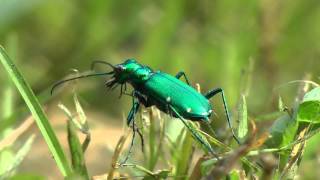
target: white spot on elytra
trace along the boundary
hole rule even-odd
[[[189,113],[193,110],[191,108],[187,108],[187,112]]]
[[[168,102],[172,101],[171,100],[171,97],[167,97],[166,100]]]
[[[209,110],[208,113],[211,114],[212,112],[212,110]]]

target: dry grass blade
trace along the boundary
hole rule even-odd
[[[113,155],[111,165],[111,169],[109,171],[107,180],[112,180],[115,172],[115,169],[119,168],[118,167],[118,160],[122,151],[127,138],[128,138],[128,137],[130,130],[125,131],[125,134],[122,135],[119,140],[116,146],[115,151]]]
[[[209,142],[210,142],[227,151],[232,151],[232,148],[224,144],[218,140],[214,138],[208,134],[200,130],[201,133],[208,138]],[[241,159],[243,163],[244,163],[256,170],[256,171],[260,171],[261,169],[260,167],[255,164],[250,162],[247,158],[243,157]]]
[[[202,178],[201,169],[201,164],[205,161],[209,159],[209,157],[207,156],[203,156],[199,158],[194,167],[189,179],[192,180],[197,180]]]
[[[34,120],[32,116],[29,116],[20,126],[11,132],[11,134],[4,138],[0,143],[0,150],[4,148],[5,147],[12,145],[20,135],[21,135],[28,129],[29,129],[34,122]]]
[[[111,167],[108,173],[107,174],[97,175],[92,177],[93,180],[109,180],[118,179],[113,177],[116,175],[120,175],[116,170],[118,167],[118,161],[121,153],[123,149],[125,143],[131,131],[130,130],[126,130],[124,134],[122,135],[117,143],[113,156],[112,155]]]
[[[248,132],[248,119],[247,106],[246,99],[245,95],[241,95],[241,101],[238,108],[238,116],[239,122],[238,133],[238,137],[242,143],[244,139],[245,141],[245,138]]]
[[[297,163],[303,152],[304,148],[306,144],[305,137],[306,136],[309,129],[309,127],[305,127],[302,131],[301,130],[298,136],[298,140],[303,140],[303,141],[299,143],[294,145],[292,149],[291,153],[289,157],[288,163],[285,166],[281,174],[281,177],[283,177],[287,175],[292,167]]]
[[[207,177],[207,178],[212,179],[220,179],[225,175],[229,173],[237,162],[240,159],[248,153],[251,149],[256,148],[260,145],[263,144],[266,139],[267,136],[263,135],[261,139],[260,137],[257,142],[256,138],[257,131],[255,123],[252,121],[250,121],[252,132],[246,143],[238,148],[239,149],[234,150],[234,152],[218,162],[216,166],[210,173]]]
[[[156,164],[158,157],[158,151],[156,141],[157,138],[155,137],[160,136],[157,134],[156,125],[156,117],[154,107],[151,107],[149,111],[149,119],[150,123],[149,130],[149,156],[148,169],[153,170]]]

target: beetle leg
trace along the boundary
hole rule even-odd
[[[143,104],[146,107],[150,107],[151,105],[152,104],[148,102],[139,91],[133,91],[133,97],[134,97],[138,98],[139,102]],[[143,136],[141,132],[137,126],[136,131],[140,137],[141,140],[142,152],[144,152],[144,141]]]
[[[133,94],[134,97],[138,98],[139,102],[145,106],[145,107],[149,107],[153,105],[150,101],[149,101],[138,91],[134,91]]]
[[[133,104],[131,109],[127,118],[127,125],[129,126],[132,121],[134,122],[134,119],[135,115],[137,112],[140,106],[140,103],[139,102],[134,100],[135,99],[133,96]]]
[[[144,153],[144,139],[142,134],[138,127],[137,126],[136,131],[138,134],[141,140],[141,143],[142,153]]]
[[[123,91],[123,84],[121,84],[120,93],[120,94],[118,98],[120,99],[122,97]]]
[[[179,72],[174,76],[178,79],[180,79],[182,75],[183,77],[184,75],[185,80],[189,86],[190,84],[186,75],[185,72],[181,71]]]
[[[127,118],[127,125],[129,126],[132,121],[132,126],[133,134],[131,144],[129,148],[129,151],[127,156],[123,162],[120,164],[123,164],[128,160],[129,156],[131,153],[134,142],[135,137],[136,133],[137,132],[140,137],[141,141],[142,149],[143,152],[144,150],[144,140],[141,132],[136,126],[135,128],[135,123],[134,119],[137,112],[140,107],[140,103],[146,103],[146,101],[142,95],[137,91],[133,91],[132,94],[132,100],[133,104],[131,109]],[[138,98],[138,101],[135,99]]]
[[[134,143],[134,141],[136,133],[135,126],[135,122],[133,122],[133,128],[132,126],[133,130],[133,134],[131,142],[128,153],[126,157],[120,164],[120,166],[121,166],[126,163],[129,158],[130,154],[131,154]]]
[[[187,121],[176,111],[178,110],[175,110],[170,104],[169,107],[171,110],[183,123],[191,133],[193,137],[205,147],[206,147],[207,150],[219,160],[219,158],[212,148],[210,144],[201,136],[199,134],[194,128],[189,125]]]
[[[218,94],[219,93],[221,93],[222,97],[223,105],[224,105],[225,113],[227,117],[227,121],[230,128],[233,136],[235,140],[236,140],[239,145],[240,143],[240,142],[238,138],[236,136],[233,129],[231,124],[231,120],[227,105],[226,100],[223,89],[221,88],[216,88],[210,91],[203,95],[208,99],[209,99]]]

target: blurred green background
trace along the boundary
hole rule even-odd
[[[215,87],[222,87],[226,92],[231,109],[236,109],[236,104],[241,94],[248,86],[250,91],[246,91],[249,113],[252,117],[276,110],[277,97],[280,93],[286,103],[291,104],[297,89],[295,85],[278,89],[279,86],[293,80],[302,79],[306,73],[312,74],[312,80],[318,81],[320,66],[320,5],[318,0],[298,0],[294,1],[260,0],[237,1],[225,0],[210,1],[174,0],[155,1],[139,0],[134,1],[124,0],[67,1],[59,0],[54,1],[36,0],[0,0],[0,44],[4,46],[31,84],[37,94],[50,87],[53,83],[71,73],[70,69],[76,68],[80,71],[89,70],[92,60],[105,60],[113,64],[120,63],[126,59],[133,57],[156,70],[161,70],[175,75],[180,70],[185,71],[191,82],[201,84],[202,90],[206,91]],[[122,118],[122,114],[128,112],[132,99],[124,97],[118,101],[118,91],[106,92],[104,85],[105,80],[98,77],[79,81],[77,88],[82,98],[86,103],[86,109],[118,120]],[[8,80],[2,68],[0,74],[0,83]],[[67,89],[60,90],[60,94],[71,95]],[[218,109],[222,107],[219,99],[214,101]],[[110,122],[107,117],[103,122],[107,126]],[[17,104],[22,103],[21,98],[16,98]],[[0,85],[0,90],[4,93],[4,87]]]

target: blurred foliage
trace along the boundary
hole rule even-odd
[[[6,48],[10,56],[19,67],[37,95],[41,103],[47,103],[50,98],[48,91],[52,84],[70,73],[70,69],[75,68],[84,71],[90,68],[90,63],[94,60],[105,60],[113,64],[120,63],[125,59],[133,57],[156,70],[162,70],[174,75],[181,70],[185,71],[191,82],[201,84],[202,92],[220,86],[225,90],[229,104],[235,115],[237,110],[242,129],[237,132],[248,139],[247,121],[254,119],[260,120],[259,130],[267,129],[271,123],[270,133],[274,136],[267,141],[267,148],[282,148],[300,138],[306,138],[308,133],[315,133],[318,127],[319,99],[316,99],[318,90],[314,90],[306,96],[301,104],[295,100],[297,89],[294,85],[283,85],[290,81],[304,78],[306,73],[313,76],[307,80],[319,81],[320,63],[320,23],[320,6],[317,0],[278,1],[274,0],[248,0],[246,3],[228,0],[212,1],[208,0],[200,1],[183,0],[169,1],[156,1],[138,0],[134,2],[128,0],[64,1],[28,0],[0,0],[0,44]],[[91,111],[97,111],[121,120],[121,114],[128,111],[131,104],[131,98],[118,99],[118,91],[106,92],[103,79],[93,78],[78,82],[81,98],[88,102]],[[9,132],[27,116],[27,112],[3,69],[0,69],[0,96],[2,97],[0,126],[1,138]],[[301,165],[302,169],[308,171],[308,178],[316,178],[318,172],[312,171],[320,163],[315,160],[319,155],[317,134],[307,142],[307,148],[298,147],[305,151],[305,158]],[[145,155],[148,169],[153,170],[159,160],[159,150],[154,146],[157,140],[162,142],[165,135],[162,134],[160,140],[155,137],[156,127],[151,123],[147,130],[149,154]],[[175,130],[183,127],[168,126],[169,144],[175,142],[178,148],[188,148],[189,155],[193,153],[190,143],[189,133]],[[286,151],[279,158],[280,169],[288,171],[294,169],[296,161],[288,163],[292,159],[301,157]],[[171,144],[174,165],[180,167],[171,171],[178,174],[188,172],[186,158],[179,159],[179,153],[174,152],[175,146]],[[225,128],[218,128],[226,125],[222,115],[214,119],[214,124],[218,137],[226,137]],[[218,99],[213,101],[218,115],[223,114],[221,101]],[[232,170],[229,178],[236,179],[243,173]],[[71,88],[61,89],[60,94],[69,96]],[[176,142],[179,138],[189,143],[182,145]],[[277,102],[281,112],[276,112]],[[150,176],[159,175],[153,172]],[[98,68],[106,71],[105,67]],[[30,177],[37,177],[30,173]],[[280,94],[281,100],[277,101]],[[297,146],[292,144],[290,148]]]
[[[119,63],[128,58],[133,57],[155,69],[159,69],[174,74],[180,70],[184,70],[193,83],[199,82],[205,91],[214,87],[223,87],[233,108],[239,97],[239,90],[250,59],[254,61],[252,84],[254,91],[250,91],[248,98],[248,107],[253,106],[254,110],[268,112],[275,96],[271,93],[274,87],[291,80],[300,79],[307,72],[317,76],[320,69],[319,52],[320,25],[316,23],[320,18],[319,7],[316,0],[300,1],[248,0],[245,5],[241,2],[228,1],[192,1],[188,0],[168,1],[150,1],[140,0],[133,2],[127,0],[117,1],[55,1],[33,0],[27,2],[19,0],[1,0],[0,13],[0,39],[3,45],[12,36],[16,36],[19,42],[16,57],[30,82],[38,92],[69,73],[68,69],[75,68],[82,70],[87,70],[91,61],[99,59],[108,61],[112,63]],[[126,100],[116,101],[116,93],[106,94],[102,81],[90,79],[80,84],[90,88],[84,94],[91,105],[106,105],[108,110],[118,117],[123,113],[116,110],[118,106],[111,106],[109,102],[129,104]],[[293,95],[295,91],[290,88],[281,90],[285,94]],[[288,96],[283,96],[284,100],[289,100]],[[99,85],[93,86],[93,81]]]

